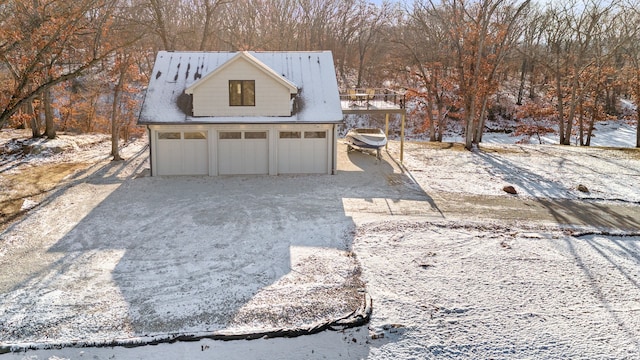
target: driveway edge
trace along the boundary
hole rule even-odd
[[[291,338],[319,333],[326,330],[337,331],[364,325],[369,322],[373,308],[371,296],[365,292],[360,307],[349,314],[341,318],[316,323],[306,327],[292,328],[286,328],[266,331],[239,333],[227,333],[219,331],[211,333],[194,333],[190,334],[184,333],[163,334],[142,337],[118,339],[106,341],[94,341],[88,340],[51,343],[0,344],[0,354],[15,352],[26,352],[30,350],[40,350],[70,348],[80,348],[95,347],[99,348],[110,347],[120,347],[133,348],[143,346],[175,343],[180,342],[194,342],[206,339],[226,341],[278,338]]]

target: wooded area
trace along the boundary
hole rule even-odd
[[[31,127],[33,136],[55,137],[55,131],[112,132],[115,141],[137,131],[135,120],[156,51],[163,50],[235,51],[240,50],[332,50],[341,87],[385,87],[405,91],[410,101],[410,116],[421,120],[432,141],[440,141],[448,122],[461,122],[465,132],[465,146],[469,149],[481,141],[487,118],[499,116],[518,120],[518,131],[527,134],[545,133],[557,127],[561,144],[569,144],[573,133],[582,145],[589,145],[595,122],[609,118],[625,118],[637,124],[640,112],[619,106],[621,97],[640,104],[640,4],[635,0],[575,0],[544,5],[530,0],[425,0],[386,2],[379,5],[357,0],[0,0],[0,126]],[[636,146],[640,148],[640,130]],[[113,155],[119,157],[115,145]]]

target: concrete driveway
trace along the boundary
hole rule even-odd
[[[360,280],[360,267],[351,250],[355,227],[353,213],[388,214],[413,213],[431,208],[429,197],[405,175],[390,158],[380,161],[366,153],[340,153],[340,171],[334,176],[184,177],[139,177],[146,160],[146,152],[129,155],[127,163],[106,163],[54,194],[47,202],[1,234],[0,317],[0,338],[4,344],[94,342],[101,343],[172,339],[182,335],[237,334],[292,328],[307,328],[349,315],[363,306],[364,286]]]

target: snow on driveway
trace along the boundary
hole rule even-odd
[[[75,185],[2,235],[5,254],[2,259],[4,271],[0,279],[0,338],[5,343],[66,343],[80,341],[108,343],[113,340],[172,337],[182,334],[220,333],[224,334],[306,327],[345,316],[362,306],[365,288],[360,280],[360,268],[351,251],[355,224],[344,208],[344,198],[408,200],[421,201],[426,196],[416,187],[388,186],[386,175],[395,171],[388,163],[375,165],[366,154],[351,154],[380,173],[376,177],[356,165],[339,176],[160,177],[124,178],[107,174],[109,168],[122,165],[108,164],[103,175],[97,175]]]

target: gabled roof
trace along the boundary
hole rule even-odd
[[[235,123],[340,123],[343,119],[333,58],[330,51],[298,52],[173,52],[161,51],[157,55],[138,121],[139,124],[212,124]],[[191,101],[186,91],[196,88],[202,79],[213,76],[238,59],[245,59],[253,63],[291,89],[296,89],[297,110],[293,116],[277,117],[262,116],[232,117],[192,117],[189,111],[185,111],[185,102]]]
[[[185,90],[185,94],[193,94],[194,89],[198,87],[201,84],[205,82],[210,78],[215,76],[220,73],[231,64],[243,59],[254,65],[257,68],[261,70],[266,74],[289,89],[292,94],[296,94],[298,90],[297,86],[283,76],[278,74],[272,69],[246,51],[239,52],[230,59],[217,68],[198,80],[186,89]]]

